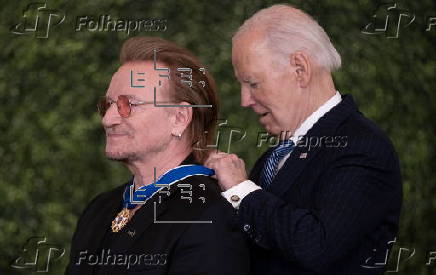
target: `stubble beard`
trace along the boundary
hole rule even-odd
[[[126,162],[138,159],[138,155],[136,153],[130,152],[105,152],[107,159],[114,161],[125,162]]]
[[[106,147],[105,154],[107,158],[108,159],[114,161],[127,162],[129,161],[138,159],[139,156],[138,152],[130,151],[123,148],[116,148],[118,146],[115,146],[115,148],[111,148],[113,146],[108,145],[108,143],[106,143]]]
[[[153,146],[149,148],[146,148],[145,151],[141,150],[135,151],[136,152],[130,151],[119,151],[121,150],[113,151],[107,151],[107,149],[106,148],[105,154],[108,160],[123,162],[128,162],[140,160],[148,158],[153,158],[153,155],[158,154],[165,150],[167,144],[159,144],[159,146]]]

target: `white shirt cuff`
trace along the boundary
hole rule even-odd
[[[257,185],[253,182],[249,180],[246,180],[232,187],[226,191],[222,192],[221,193],[221,194],[226,200],[230,202],[235,209],[238,209],[242,199],[250,193],[259,189],[261,189],[261,187]]]

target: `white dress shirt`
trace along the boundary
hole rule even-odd
[[[306,119],[295,132],[293,136],[290,138],[296,145],[300,139],[307,134],[307,133],[319,119],[323,116],[334,107],[342,101],[340,93],[336,90],[336,94],[329,99],[308,117]],[[231,203],[234,208],[238,209],[241,202],[244,197],[250,193],[262,188],[250,180],[246,180],[221,193],[221,195],[225,198]],[[278,170],[282,168],[284,164],[289,157],[292,152],[279,161],[278,166]]]

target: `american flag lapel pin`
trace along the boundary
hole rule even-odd
[[[304,159],[307,158],[307,152],[303,152],[305,153],[301,153],[299,157],[300,159]]]

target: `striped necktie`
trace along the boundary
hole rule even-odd
[[[281,141],[277,147],[275,148],[267,159],[263,168],[261,176],[261,187],[266,188],[272,183],[273,179],[277,173],[278,164],[280,160],[292,151],[294,147],[294,143],[290,139],[285,141]]]

